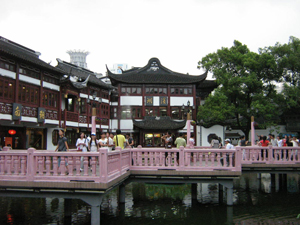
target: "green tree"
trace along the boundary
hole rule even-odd
[[[217,89],[211,94],[207,98],[204,105],[199,107],[197,118],[199,120],[203,120],[206,125],[218,124],[228,121],[232,121],[230,125],[235,125],[244,132],[247,137],[251,128],[251,115],[260,119],[260,126],[266,127],[267,126],[275,125],[279,114],[277,101],[278,97],[275,87],[275,82],[280,80],[278,69],[274,56],[270,54],[261,52],[260,53],[251,52],[246,45],[244,45],[238,41],[234,41],[234,45],[230,48],[221,48],[215,53],[207,54],[198,64],[198,68],[203,68],[211,72],[219,85]]]
[[[285,109],[285,113],[292,114],[299,114],[300,104],[300,39],[295,37],[291,36],[288,43],[284,44],[276,43],[275,46],[265,47],[264,49],[260,49],[260,52],[274,56],[277,66],[278,73],[282,75],[283,86],[282,93],[283,100],[281,103],[281,108]]]

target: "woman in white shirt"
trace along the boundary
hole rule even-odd
[[[78,150],[78,151],[87,152],[87,149],[88,145],[87,141],[85,137],[85,135],[82,131],[80,134],[80,138],[77,139],[76,146]],[[81,157],[81,166],[80,171],[84,170],[83,169],[83,163],[84,157]]]
[[[108,151],[111,152],[114,146],[115,146],[113,141],[114,135],[111,133],[107,132],[106,136],[108,140]]]
[[[98,141],[97,141],[95,133],[92,133],[91,135],[91,139],[89,143],[89,148],[91,152],[97,152],[98,150]]]
[[[100,148],[103,147],[101,148],[106,147],[108,146],[108,139],[106,138],[106,134],[105,133],[101,133],[101,138],[99,139],[99,143],[98,144]]]

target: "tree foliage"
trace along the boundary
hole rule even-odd
[[[280,112],[277,102],[279,98],[276,91],[274,82],[280,81],[281,77],[278,71],[278,66],[274,56],[268,52],[255,53],[250,51],[247,46],[235,40],[232,48],[221,48],[215,53],[211,53],[204,57],[199,61],[198,66],[211,72],[219,86],[206,100],[204,105],[199,107],[198,115],[198,120],[203,120],[205,124],[213,124],[222,123],[226,124],[226,120],[235,121],[231,124],[237,126],[248,136],[251,125],[251,115],[260,119],[260,126],[269,126],[275,124]]]
[[[275,46],[271,46],[260,49],[260,52],[264,54],[268,54],[274,57],[277,65],[278,71],[281,76],[283,82],[283,86],[282,95],[283,100],[281,103],[281,107],[286,111],[283,113],[292,114],[299,114],[300,104],[300,39],[295,37],[291,36],[288,43],[284,44],[276,43]]]

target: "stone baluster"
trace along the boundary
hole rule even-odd
[[[25,175],[26,173],[26,169],[27,157],[25,156],[21,156],[21,175]]]
[[[11,170],[12,166],[11,163],[12,165],[12,156],[10,155],[8,156],[6,156],[6,167],[7,173],[5,174],[10,175],[12,174]]]
[[[33,148],[29,148],[27,151],[27,180],[29,181],[33,181],[34,179],[35,174],[36,176],[36,169],[34,153],[35,153],[35,149]]]
[[[88,176],[88,171],[89,173],[88,168],[88,156],[84,156],[84,162],[83,160],[84,170],[84,176]]]
[[[42,156],[38,156],[38,173],[39,175],[43,175],[44,167],[43,163],[44,159],[44,157]]]
[[[76,164],[75,162],[76,172],[76,176],[80,176],[80,172],[81,162],[81,157],[80,156],[76,156],[75,159]]]
[[[53,156],[53,176],[57,176],[58,174],[58,156]]]
[[[46,176],[50,176],[51,164],[51,157],[50,156],[46,156]]]

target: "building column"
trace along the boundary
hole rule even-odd
[[[233,204],[233,187],[227,187],[227,204],[228,206],[232,206]]]
[[[219,182],[226,187],[227,191],[227,204],[228,206],[232,206],[233,204],[233,180],[228,180],[224,181]]]
[[[91,206],[91,225],[100,225],[100,207],[103,195],[99,194],[101,195],[87,195],[80,198]]]
[[[91,225],[100,225],[100,205],[91,205]]]

